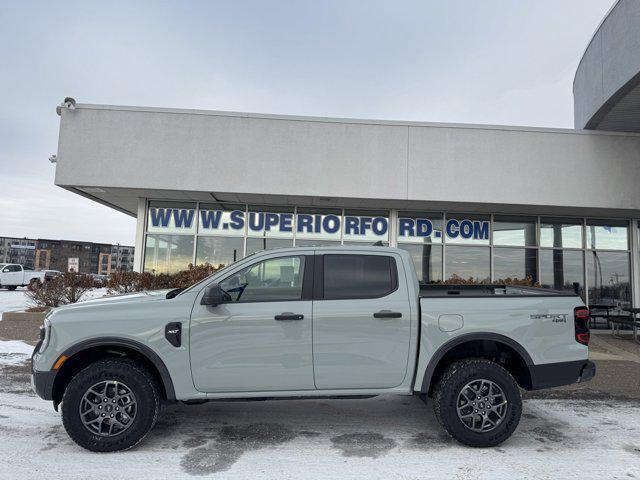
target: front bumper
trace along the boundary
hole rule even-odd
[[[596,366],[592,361],[586,360],[579,360],[581,361],[564,362],[536,365],[530,365],[529,368],[531,379],[531,389],[535,390],[555,387],[589,381],[595,376],[596,370]]]
[[[34,349],[31,359],[31,384],[32,388],[38,396],[45,400],[53,400],[53,386],[57,371],[39,371],[34,369],[34,357],[40,348],[41,342],[40,340]]]

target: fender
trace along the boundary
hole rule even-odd
[[[438,364],[449,351],[457,346],[470,341],[487,340],[502,343],[512,348],[522,357],[529,368],[535,364],[524,348],[516,341],[506,336],[499,334],[487,332],[485,333],[477,332],[465,334],[450,340],[437,349],[431,358],[426,368],[420,390],[421,393],[428,393],[433,375]]]
[[[136,351],[145,357],[155,366],[159,373],[167,396],[167,400],[172,401],[176,400],[174,385],[168,370],[161,358],[149,347],[136,341],[124,338],[114,337],[99,337],[82,341],[68,348],[63,354],[69,357],[89,348],[100,346],[118,346],[127,347]]]

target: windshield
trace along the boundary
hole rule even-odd
[[[4,263],[0,263],[0,270],[4,268],[4,267],[8,265]]]

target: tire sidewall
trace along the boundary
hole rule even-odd
[[[64,427],[71,438],[82,447],[92,451],[103,452],[122,450],[130,448],[139,442],[151,429],[155,423],[159,409],[159,397],[151,375],[133,362],[124,360],[108,360],[97,362],[89,366],[76,375],[70,382],[65,391],[62,404],[62,415]],[[134,393],[137,404],[137,411],[132,425],[121,433],[111,437],[100,436],[89,431],[82,422],[79,412],[80,403],[86,391],[95,384],[106,380],[116,380],[125,384]]]
[[[440,420],[447,431],[457,440],[467,445],[475,447],[486,447],[498,445],[510,437],[519,424],[522,406],[520,393],[517,385],[512,376],[504,368],[490,361],[474,361],[470,362],[461,362],[442,384],[439,393],[439,408]],[[458,418],[457,407],[458,396],[464,386],[473,381],[479,379],[490,380],[498,385],[504,393],[508,402],[505,417],[497,427],[487,432],[473,432]]]

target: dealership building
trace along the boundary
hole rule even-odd
[[[67,98],[57,110],[61,117],[55,184],[137,218],[134,269],[158,273],[182,270],[192,263],[227,264],[259,250],[296,245],[368,245],[380,242],[410,251],[422,282],[515,282],[578,291],[590,304],[605,303],[623,306],[640,304],[639,222],[640,216],[640,2],[620,0],[595,32],[580,62],[574,81],[575,129],[538,128],[329,118],[85,104]]]

